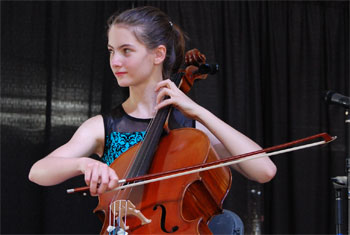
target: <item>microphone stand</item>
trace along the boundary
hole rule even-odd
[[[342,235],[341,231],[342,229],[342,224],[343,220],[342,215],[343,217],[342,206],[342,189],[348,188],[347,187],[347,177],[345,176],[337,176],[330,179],[332,180],[335,192],[335,219],[336,231],[336,235]]]
[[[350,112],[348,108],[346,108],[345,111],[345,147],[346,159],[345,157],[346,176],[339,176],[332,178],[333,185],[335,190],[335,212],[336,234],[338,235],[342,235],[341,231],[342,219],[341,190],[342,188],[346,189],[347,200],[348,204],[347,213],[347,232],[348,235],[350,232]]]
[[[345,137],[346,155],[346,164],[347,182],[347,190],[348,208],[348,235],[350,232],[350,113],[348,108],[346,108],[345,111]]]
[[[347,234],[350,234],[350,112],[350,97],[345,96],[340,94],[333,91],[327,91],[325,97],[324,97],[326,102],[329,103],[337,104],[342,106],[345,107],[345,150],[346,158],[345,156],[346,161],[345,163],[346,167],[345,172],[346,170],[346,176],[342,177],[338,178],[346,178],[342,184],[344,185],[347,190],[346,194],[347,194],[348,209],[347,207],[348,214],[348,229]],[[339,187],[335,187],[336,191],[336,200],[339,200],[339,204],[341,201],[339,197],[341,195],[337,193],[339,192]],[[338,177],[335,178],[332,178],[333,182]],[[335,208],[338,209],[338,207]],[[346,181],[346,186],[345,184]]]

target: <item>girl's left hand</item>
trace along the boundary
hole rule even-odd
[[[155,108],[158,110],[168,105],[172,105],[178,109],[186,116],[192,119],[196,119],[196,118],[201,107],[180,90],[171,80],[167,79],[162,81],[158,83],[155,89],[156,92],[159,92],[157,96],[157,101],[156,99],[157,104]],[[162,99],[166,96],[170,96],[169,97],[168,99]]]

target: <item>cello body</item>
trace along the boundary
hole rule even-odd
[[[127,227],[126,231],[129,234],[162,234],[166,233],[185,234],[212,234],[207,225],[212,217],[222,212],[222,204],[231,186],[231,170],[227,167],[210,170],[151,183],[133,188],[129,188],[118,191],[112,191],[102,194],[99,198],[99,203],[94,212],[98,214],[103,223],[101,234],[109,234],[109,226],[116,220],[123,220]],[[159,143],[153,159],[149,174],[168,171],[207,162],[218,160],[219,157],[211,146],[208,138],[202,131],[192,128],[180,128],[182,129],[171,130]],[[120,178],[126,177],[129,169],[132,164],[141,143],[139,143],[121,155],[110,165],[116,172]],[[130,214],[118,212],[110,206],[115,202],[119,200],[129,200],[135,206],[136,212]],[[135,213],[141,214],[143,216],[135,216]],[[145,216],[145,221],[140,218]],[[114,205],[114,208],[119,206]]]

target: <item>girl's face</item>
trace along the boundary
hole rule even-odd
[[[113,25],[110,29],[108,35],[108,49],[110,53],[110,65],[112,70],[114,74],[117,79],[119,86],[123,87],[136,86],[142,83],[147,82],[150,78],[154,77],[155,65],[154,63],[155,53],[150,50],[148,50],[144,44],[136,39],[134,33],[127,28],[119,25]]]

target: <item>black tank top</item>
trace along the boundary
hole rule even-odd
[[[109,166],[114,160],[131,147],[136,144],[143,140],[145,136],[147,127],[151,119],[142,119],[133,117],[127,114],[124,110],[121,104],[109,112],[102,115],[104,123],[105,133],[105,141],[104,152],[101,160]],[[177,109],[173,109],[170,116],[168,125],[170,129],[174,129],[184,127],[195,127],[195,121],[186,117]]]

